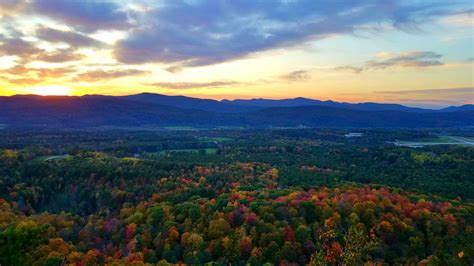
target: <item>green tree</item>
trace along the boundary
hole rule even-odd
[[[32,222],[23,222],[15,226],[10,226],[0,232],[0,265],[28,265],[27,254],[34,250],[39,245],[48,243],[47,237],[45,237],[47,226],[43,225],[39,226]]]

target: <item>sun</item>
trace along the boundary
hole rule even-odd
[[[53,86],[48,86],[32,87],[27,89],[28,93],[44,96],[68,96],[72,94],[72,89],[68,87],[52,85]]]

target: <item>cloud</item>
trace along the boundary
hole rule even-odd
[[[18,56],[22,58],[26,58],[37,54],[43,52],[43,50],[36,47],[33,43],[25,41],[21,39],[17,39],[16,38],[12,39],[5,39],[1,41],[0,48],[0,56],[6,55],[7,56]]]
[[[283,80],[291,82],[305,81],[310,79],[311,77],[310,73],[308,71],[304,70],[296,70],[298,71],[293,71],[289,73],[282,75],[279,76],[280,79]]]
[[[459,95],[465,95],[467,99],[468,97],[474,98],[474,87],[467,87],[465,88],[448,88],[436,89],[414,90],[406,90],[384,91],[377,91],[374,93],[385,94],[394,94],[398,95],[403,94],[410,94],[415,95],[413,94],[422,95],[438,95],[442,94]]]
[[[443,55],[434,52],[428,51],[409,51],[411,52],[393,53],[394,54],[388,53],[382,55],[383,59],[381,60],[373,60],[366,62],[366,68],[371,69],[384,69],[390,67],[396,66],[405,67],[422,67],[442,65],[443,63],[439,60]]]
[[[100,46],[105,44],[101,42],[84,34],[72,31],[64,31],[51,28],[47,27],[40,27],[36,32],[36,36],[41,39],[49,42],[58,43],[66,43],[73,47],[85,47]]]
[[[61,63],[65,62],[81,60],[85,56],[78,54],[74,53],[71,49],[65,49],[52,53],[48,53],[38,54],[35,59],[42,61],[52,63]]]
[[[433,17],[448,13],[446,4],[424,4],[418,1],[409,3],[401,0],[365,0],[333,1],[322,0],[278,1],[180,1],[163,1],[159,8],[148,12],[141,26],[132,30],[128,38],[118,42],[115,48],[115,56],[121,62],[134,64],[152,62],[159,62],[183,67],[209,65],[241,58],[259,52],[296,45],[312,40],[321,39],[337,34],[350,34],[361,27],[373,24],[390,23],[399,28],[428,21]]]
[[[23,65],[31,61],[37,60],[46,62],[51,63],[62,63],[67,62],[81,60],[84,56],[76,53],[71,49],[60,49],[52,52],[48,52],[35,46],[35,44],[31,42],[27,42],[21,39],[6,39],[0,43],[0,56],[18,56],[22,65],[18,65],[6,71],[11,74],[22,74],[26,73],[30,70],[26,68]]]
[[[469,104],[461,99],[455,99],[451,100],[447,99],[424,99],[402,98],[392,98],[389,102],[406,105],[406,106],[410,106],[424,108],[434,109],[438,109],[450,106],[457,106],[466,104]]]
[[[43,80],[34,78],[26,77],[28,78],[13,78],[2,76],[0,76],[0,78],[6,81],[11,84],[16,85],[34,85],[39,84],[43,82]]]
[[[40,82],[35,82],[42,79],[51,78],[49,77],[58,78],[63,77],[67,75],[76,71],[76,69],[72,67],[52,68],[30,68],[20,64],[2,71],[3,74],[8,74],[9,76],[7,77],[4,75],[1,77],[15,83],[31,83],[35,84]]]
[[[346,65],[335,67],[334,70],[341,71],[350,71],[356,74],[358,74],[366,70],[376,70],[389,68],[393,67],[412,68],[422,68],[427,67],[444,65],[444,63],[440,61],[442,55],[434,52],[428,51],[410,51],[406,52],[401,52],[397,53],[383,52],[379,53],[376,57],[379,59],[373,60],[369,60],[363,66]]]
[[[78,74],[73,80],[73,81],[86,82],[91,82],[98,81],[106,79],[123,78],[121,77],[132,76],[147,74],[150,72],[148,71],[139,70],[133,69],[124,69],[122,70],[112,70],[108,71],[100,70],[91,71]]]
[[[3,40],[0,44],[0,56],[16,56],[20,57],[21,61],[25,63],[31,60],[38,60],[46,62],[55,63],[59,63],[79,60],[83,58],[83,56],[75,53],[72,49],[62,49],[52,52],[46,52],[42,49],[36,47],[34,43],[25,41],[21,39],[10,39],[12,38]]]
[[[362,72],[364,70],[363,67],[359,67],[350,65],[345,65],[343,66],[339,66],[334,69],[337,71],[350,71],[354,73],[354,74],[358,74]]]
[[[0,12],[0,17],[5,16],[12,16],[24,10],[28,5],[27,1],[23,0],[3,0],[1,1]]]
[[[443,22],[450,25],[457,26],[472,28],[474,25],[474,20],[473,22],[474,16],[474,8],[471,8],[471,9],[458,12],[452,14],[443,18],[442,19],[442,23]]]
[[[178,90],[194,89],[199,88],[221,87],[229,86],[234,85],[241,84],[240,82],[234,81],[215,81],[211,82],[201,82],[203,83],[197,82],[166,82],[148,83],[145,85],[158,87],[167,89]]]
[[[398,90],[382,91],[376,91],[373,93],[381,95],[385,101],[394,102],[410,105],[421,107],[437,108],[446,106],[447,105],[459,105],[473,103],[474,101],[474,87],[466,87],[464,88],[449,88],[427,89]]]
[[[182,71],[183,69],[182,67],[178,66],[173,66],[165,68],[165,70],[171,73],[177,73]]]
[[[31,70],[22,65],[17,65],[15,66],[1,71],[4,73],[10,74],[13,75],[22,75],[29,74],[27,73]]]
[[[71,26],[87,31],[95,31],[101,29],[125,29],[130,27],[128,15],[125,11],[121,10],[121,6],[112,1],[94,0],[83,0],[79,1],[73,0],[34,0],[32,4],[32,8],[36,14],[44,15],[64,22]]]
[[[38,60],[50,63],[60,63],[79,60],[83,58],[83,56],[75,53],[72,49],[62,49],[57,51],[51,52],[46,52],[42,49],[36,47],[34,43],[25,41],[21,39],[6,39],[0,42],[0,56],[16,56],[20,57],[21,61],[25,63],[31,60]],[[18,71],[20,67],[18,65],[17,70]]]
[[[64,77],[76,71],[76,69],[71,67],[65,67],[63,68],[39,68],[33,69],[37,74],[40,77],[48,77],[57,78]]]

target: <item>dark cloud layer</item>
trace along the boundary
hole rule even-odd
[[[46,53],[40,54],[35,58],[38,60],[50,63],[62,63],[66,62],[73,61],[81,60],[84,56],[79,54],[74,53],[73,51],[69,49],[64,49],[66,50],[62,50],[52,53]]]
[[[0,3],[0,16],[7,16],[7,17],[15,15],[21,12],[28,6],[28,2],[25,0],[1,0]]]
[[[161,62],[181,66],[196,66],[214,64],[247,56],[253,53],[300,44],[311,39],[325,38],[330,35],[355,32],[359,27],[369,24],[387,22],[401,28],[427,20],[446,11],[443,6],[434,4],[427,5],[416,2],[405,6],[406,1],[398,0],[356,0],[340,1],[318,0],[284,1],[249,0],[235,1],[197,1],[164,1],[162,7],[150,13],[143,26],[133,30],[129,38],[118,43],[114,53],[118,60],[125,63]]]
[[[20,57],[20,62],[25,63],[34,60],[38,60],[51,63],[60,63],[79,60],[83,58],[83,56],[75,53],[73,49],[62,49],[52,52],[47,52],[44,50],[39,48],[32,42],[28,42],[18,38],[19,39],[8,39],[0,40],[0,56],[16,56]]]
[[[307,41],[321,39],[337,34],[351,34],[368,25],[378,25],[388,23],[402,29],[411,29],[429,20],[434,17],[454,13],[450,2],[434,0],[430,2],[397,0],[348,0],[344,1],[324,0],[274,0],[239,0],[235,1],[217,0],[213,1],[205,0],[182,1],[178,0],[162,0],[154,10],[152,5],[147,6],[148,11],[141,13],[132,10],[122,2],[110,0],[20,0],[16,1],[4,0],[9,10],[29,10],[29,15],[45,16],[61,22],[78,31],[61,31],[49,28],[40,28],[35,35],[41,39],[51,42],[63,42],[75,47],[96,47],[102,44],[83,33],[106,29],[115,29],[128,30],[130,34],[127,38],[118,42],[114,49],[115,58],[122,63],[133,64],[156,62],[168,64],[168,71],[173,72],[180,71],[183,67],[209,65],[246,57],[264,51],[302,44]],[[414,62],[415,66],[440,64],[435,59]],[[371,68],[384,68],[386,64],[398,62],[368,62]],[[355,72],[360,72],[355,67],[351,69]]]
[[[42,52],[43,50],[38,48],[31,42],[23,41],[25,40],[14,38],[16,39],[6,39],[0,40],[0,56],[18,56],[24,58],[26,58],[37,54]]]
[[[128,16],[126,12],[122,10],[120,5],[112,1],[96,0],[83,0],[79,1],[73,0],[33,0],[32,7],[35,13],[49,17],[58,20],[62,21],[73,27],[88,31],[95,31],[101,29],[125,29],[130,27]]]
[[[98,46],[103,45],[103,43],[84,34],[79,33],[71,31],[64,31],[58,30],[51,28],[45,27],[41,27],[36,32],[36,36],[39,38],[49,42],[58,43],[62,42],[70,45],[73,47],[79,47]]]

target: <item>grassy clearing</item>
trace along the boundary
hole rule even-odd
[[[245,129],[245,127],[237,126],[217,126],[216,129],[229,130],[234,130]]]
[[[213,148],[210,148],[206,149],[182,149],[164,150],[157,153],[159,155],[166,155],[174,153],[193,153],[197,154],[201,152],[203,152],[207,155],[211,155],[216,154],[217,150],[218,149]]]
[[[441,136],[437,138],[432,138],[414,141],[396,141],[394,144],[398,146],[415,147],[420,147],[436,145],[453,145],[470,146],[474,146],[474,138],[465,137],[451,136]]]
[[[203,137],[199,138],[200,141],[207,142],[214,142],[214,141],[218,142],[233,141],[234,139],[226,137]]]
[[[197,128],[189,126],[168,126],[164,127],[165,130],[176,131],[193,131],[198,130]]]

